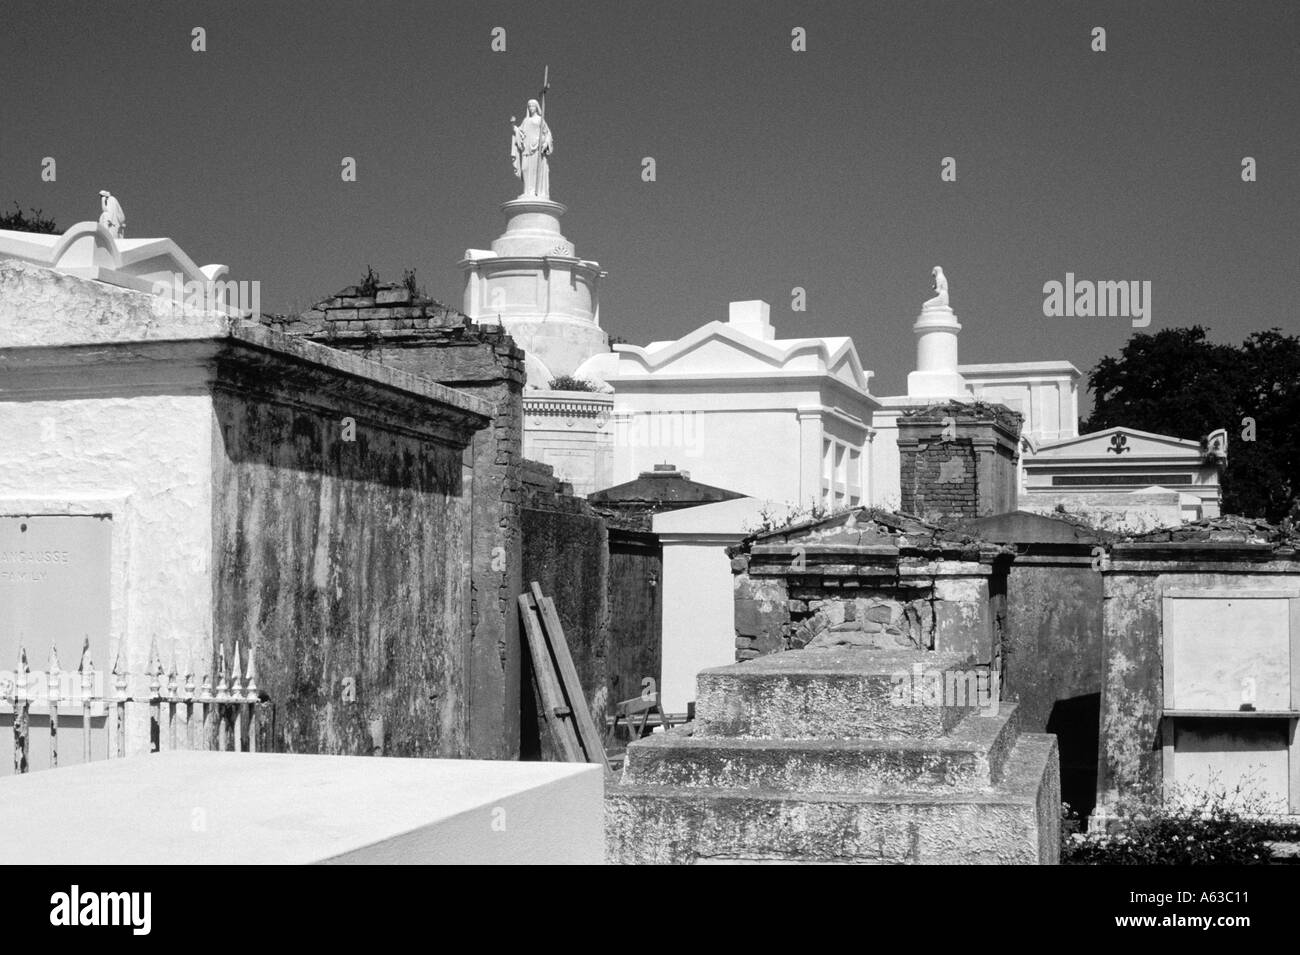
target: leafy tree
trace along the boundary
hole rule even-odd
[[[1202,326],[1137,335],[1128,342],[1118,357],[1105,356],[1090,374],[1089,389],[1094,393],[1094,412],[1081,428],[1085,433],[1121,426],[1197,440],[1218,428],[1228,429],[1229,455],[1223,478],[1223,509],[1228,512],[1277,521],[1286,516],[1300,490],[1300,389],[1300,337],[1285,335],[1277,328],[1250,334],[1241,346],[1210,343]]]
[[[31,209],[25,214],[15,200],[13,213],[0,214],[0,229],[46,234],[57,234],[59,231],[54,221],[43,216],[41,210]]]

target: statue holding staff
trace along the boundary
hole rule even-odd
[[[515,125],[515,118],[511,117],[513,134],[511,144],[512,162],[515,176],[521,180],[521,196],[535,196],[549,199],[549,157],[553,151],[553,138],[545,120],[545,95],[549,71],[547,71],[540,99],[529,99],[527,106],[527,114],[519,125]]]

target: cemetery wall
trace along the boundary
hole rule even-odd
[[[324,345],[356,352],[367,359],[427,378],[489,402],[494,410],[491,427],[476,434],[466,454],[476,490],[469,527],[472,548],[464,564],[470,579],[471,626],[468,671],[470,754],[478,758],[516,758],[519,754],[522,645],[515,597],[522,591],[522,536],[520,506],[523,421],[522,392],[524,379],[523,354],[499,326],[475,326],[462,313],[413,292],[404,285],[385,285],[367,290],[352,286],[297,316],[263,316],[262,322]]]
[[[1021,555],[1008,568],[1003,687],[1005,698],[1018,701],[1021,724],[1027,732],[1045,732],[1055,702],[1100,693],[1102,678],[1102,578],[1085,550],[1081,555],[1038,558],[1031,563]]]
[[[214,457],[214,590],[216,638],[230,659],[235,641],[256,643],[259,683],[275,709],[270,744],[276,751],[449,757],[469,755],[467,705],[469,696],[465,635],[469,614],[468,563],[473,477],[463,466],[461,446],[434,435],[427,419],[435,408],[411,405],[410,413],[427,418],[418,429],[374,408],[348,402],[322,408],[319,392],[280,385],[269,395],[247,386],[218,388],[213,399],[218,432]],[[354,417],[356,432],[349,441],[339,424],[343,416]]]
[[[609,697],[608,645],[609,627],[608,594],[609,566],[609,538],[605,523],[584,499],[572,496],[568,485],[555,479],[552,467],[528,461],[523,470],[523,576],[525,583],[538,582],[544,594],[553,598],[586,700],[588,710],[606,711]],[[544,722],[539,717],[524,729],[524,757],[556,758]],[[532,700],[531,677],[526,665],[525,701]],[[523,711],[536,713],[536,700]]]

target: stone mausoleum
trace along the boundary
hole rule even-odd
[[[35,694],[26,709],[38,731],[29,753],[33,769],[44,765],[53,674],[90,666],[91,757],[216,745],[216,724],[190,722],[199,698],[229,700],[227,686],[250,693],[260,719],[234,728],[233,748],[397,755],[511,757],[519,751],[519,654],[513,599],[520,586],[519,540],[499,463],[518,457],[518,374],[511,417],[509,373],[497,372],[503,391],[478,396],[251,322],[227,300],[174,294],[191,282],[203,290],[222,267],[197,268],[170,239],[126,239],[103,221],[76,224],[60,237],[0,231],[0,425],[8,437],[0,448],[0,654],[7,666],[0,715],[12,722],[16,686]],[[60,689],[60,764],[82,760],[81,706]],[[522,359],[507,338],[489,363]],[[482,366],[464,369],[467,387],[485,387]],[[356,318],[356,301],[334,313],[338,327]],[[461,328],[461,353],[480,348]]]

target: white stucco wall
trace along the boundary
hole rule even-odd
[[[898,420],[902,409],[887,407],[876,412],[872,424],[875,433],[872,443],[870,463],[871,471],[871,504],[895,510],[901,505],[901,461],[898,445]]]
[[[1001,403],[1024,415],[1025,421],[1022,433],[1038,442],[1062,440],[1078,436],[1078,383],[1082,374],[1071,363],[1060,361],[961,365],[959,369],[975,398],[990,402]]]
[[[671,463],[691,474],[692,480],[756,496],[795,500],[800,496],[799,474],[800,462],[799,426],[793,409],[738,409],[709,408],[703,395],[697,403],[678,396],[645,395],[617,396],[616,401],[614,443],[614,484],[632,480],[641,472],[652,470],[655,464]]]
[[[557,478],[571,483],[575,494],[581,497],[613,485],[614,430],[611,415],[613,395],[584,392],[528,390],[524,396],[523,454],[526,459],[552,465]]]
[[[159,654],[168,670],[174,657],[182,668],[192,659],[197,673],[210,667],[212,604],[209,566],[212,552],[211,468],[213,431],[212,399],[206,394],[139,394],[141,383],[128,380],[105,381],[112,373],[73,369],[41,382],[22,382],[10,373],[0,409],[0,432],[8,437],[0,445],[0,514],[110,514],[112,519],[112,655],[123,646],[122,663],[134,676],[131,693],[142,693],[151,643],[156,637]],[[147,744],[147,715],[142,707],[128,725],[128,749],[134,752]],[[33,667],[43,666],[47,647],[32,645]],[[115,660],[94,660],[97,669],[110,670]],[[77,393],[101,389],[109,393],[91,398]],[[77,660],[64,657],[63,666],[75,668]]]
[[[660,536],[663,553],[662,669],[661,703],[667,713],[685,712],[687,703],[695,699],[696,676],[702,669],[735,663],[734,581],[726,548],[740,541],[758,525],[765,510],[773,516],[787,515],[791,508],[778,502],[749,497],[658,514],[653,519],[653,530]]]
[[[730,565],[724,547],[718,544],[663,540],[664,566],[663,573],[664,599],[662,654],[662,705],[666,712],[685,712],[688,702],[695,699],[695,677],[701,669],[735,663],[734,603]]]

